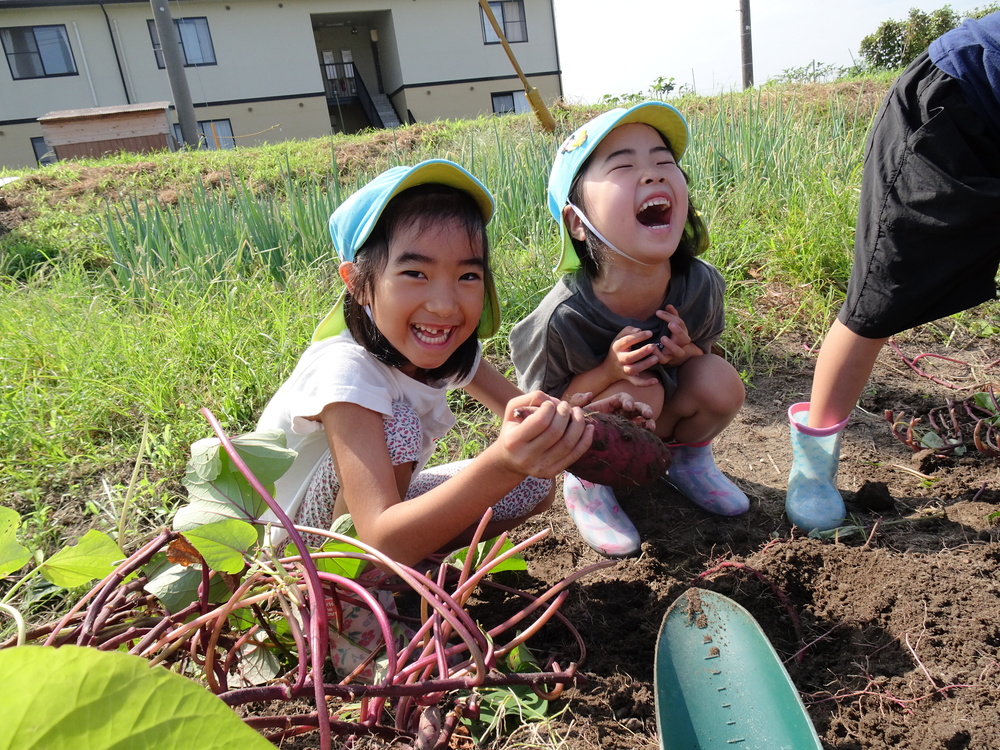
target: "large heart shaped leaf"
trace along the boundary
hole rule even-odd
[[[27,646],[0,650],[0,700],[5,718],[0,724],[0,750],[47,750],[51,748],[73,748],[77,750],[122,750],[126,748],[196,748],[200,750],[265,750],[274,746],[246,725],[220,699],[191,680],[160,667],[150,668],[148,661],[137,656],[72,646],[58,648]]]

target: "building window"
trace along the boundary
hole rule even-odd
[[[523,0],[504,0],[488,3],[508,42],[528,42]],[[484,12],[480,9],[481,18],[483,24],[484,40],[486,44],[495,44],[501,41]]]
[[[65,25],[47,25],[43,26],[12,27],[0,29],[0,39],[14,80],[73,75],[78,75]]]
[[[210,150],[235,149],[235,140],[230,119],[202,120],[197,122],[200,143],[199,148]],[[173,124],[175,140],[181,145],[184,141],[179,124]]]
[[[203,17],[173,19],[177,29],[186,67],[213,65],[217,64],[216,58],[207,19]],[[158,68],[165,69],[165,64],[159,39],[154,20],[148,18],[147,23]]]
[[[517,91],[492,93],[493,112],[496,114],[521,114],[530,113],[531,109],[524,91],[520,90]]]
[[[42,166],[54,163],[57,159],[53,151],[48,148],[43,136],[31,137],[31,142],[37,164]]]

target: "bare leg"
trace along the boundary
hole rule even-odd
[[[817,428],[830,427],[844,420],[854,408],[868,380],[878,354],[888,338],[874,339],[866,338],[854,333],[836,319],[822,344],[814,374],[810,402],[808,426]]]

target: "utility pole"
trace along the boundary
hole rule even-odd
[[[749,0],[740,0],[741,28],[741,47],[742,75],[743,89],[753,88],[753,69],[750,6]]]
[[[174,103],[177,113],[183,142],[194,149],[200,144],[196,117],[184,67],[178,33],[170,12],[168,0],[150,0],[155,25]]]

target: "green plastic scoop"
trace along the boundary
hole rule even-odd
[[[662,621],[655,656],[655,708],[661,749],[672,750],[822,750],[822,746],[795,687],[769,640],[750,613],[731,599],[710,591],[691,587],[671,604]]]

